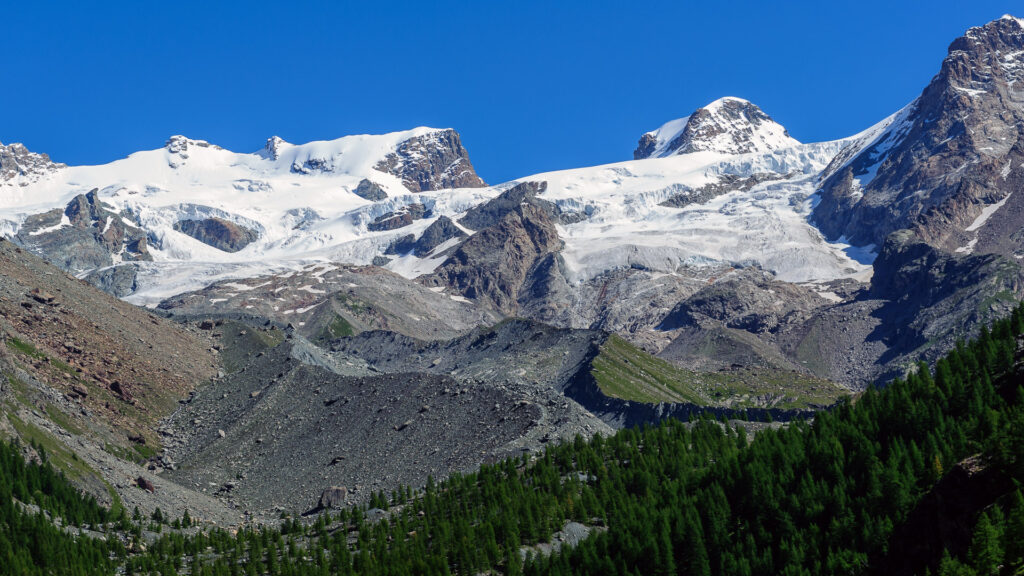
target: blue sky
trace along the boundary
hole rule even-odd
[[[421,125],[457,128],[481,176],[494,183],[538,172],[630,159],[639,135],[723,95],[740,96],[755,102],[804,142],[838,138],[864,129],[913,99],[937,71],[949,43],[970,26],[983,24],[1008,12],[1024,15],[1020,2],[973,0],[917,2],[590,2],[187,2],[138,3],[20,2],[3,6],[0,30],[5,54],[0,86],[0,142],[19,142],[70,164],[105,163],[137,150],[157,148],[173,133],[202,138],[236,151],[256,151],[271,134],[296,142],[405,129]]]

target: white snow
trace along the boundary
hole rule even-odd
[[[964,230],[968,232],[972,232],[981,228],[991,217],[997,211],[1006,203],[1012,194],[1012,192],[999,201],[982,209],[981,214]]]
[[[655,136],[656,142],[655,148],[649,157],[654,158],[663,157],[669,144],[682,133],[689,119],[689,115],[685,117],[668,121],[656,130],[649,133]]]
[[[375,136],[362,135],[296,146],[275,138],[259,153],[242,154],[178,136],[165,148],[137,153],[107,165],[70,167],[24,187],[0,187],[0,222],[22,222],[26,216],[66,205],[72,197],[98,187],[101,200],[123,215],[131,214],[148,234],[154,261],[139,263],[138,290],[126,300],[149,306],[167,297],[229,279],[237,292],[253,289],[243,280],[272,273],[286,277],[303,270],[319,280],[339,263],[368,264],[395,239],[408,234],[420,235],[440,215],[456,220],[469,209],[500,194],[514,182],[485,188],[443,190],[411,194],[396,177],[372,169],[407,138],[431,133],[432,128]],[[879,141],[897,113],[885,124],[846,140],[802,145],[770,126],[765,136],[775,138],[766,149],[742,155],[705,151],[533,175],[517,181],[548,181],[543,198],[558,204],[564,211],[590,215],[579,223],[559,227],[571,281],[580,282],[617,267],[642,267],[656,273],[675,273],[679,267],[709,265],[762,266],[785,280],[804,282],[870,276],[874,248],[853,249],[845,242],[828,243],[808,220],[820,174],[840,152]],[[236,253],[219,251],[173,229],[176,221],[216,216],[258,231],[260,238]],[[660,206],[666,199],[701,187],[729,175],[742,177],[773,172],[779,179],[682,209]],[[433,272],[445,259],[439,255],[460,241],[448,240],[425,259],[408,254],[395,257],[385,268],[410,278]],[[433,216],[396,230],[370,233],[366,227],[374,218],[421,202]],[[372,203],[352,193],[362,178],[370,178],[388,191],[388,199]],[[684,120],[662,126],[666,139]],[[309,284],[301,289],[317,295],[323,292]]]
[[[65,227],[72,226],[69,218],[66,214],[62,214],[61,221],[57,224],[30,232],[28,236],[33,236],[51,232],[61,229]]]

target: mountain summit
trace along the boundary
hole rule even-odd
[[[1006,16],[971,30],[952,42],[940,69],[917,99],[897,114],[855,138],[857,142],[838,156],[827,170],[813,218],[827,238],[846,237],[855,244],[882,245],[889,233],[909,228],[932,245],[960,253],[993,252],[1024,257],[1024,242],[1018,234],[1022,196],[1012,193],[1024,184],[1024,147],[1024,97],[1018,83],[1024,76],[1024,25],[1020,19]]]
[[[754,104],[746,100],[733,97],[725,97],[714,101],[689,116],[667,122],[658,129],[642,136],[634,153],[634,159],[665,157],[701,151],[709,151],[727,154],[738,154],[778,149],[799,144],[784,128]]]

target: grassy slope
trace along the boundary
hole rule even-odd
[[[603,393],[609,396],[626,400],[651,403],[664,402],[689,402],[697,404],[747,407],[768,405],[781,408],[801,408],[830,405],[849,391],[828,381],[793,372],[761,368],[712,373],[699,373],[684,369],[649,354],[616,335],[611,335],[601,347],[600,353],[591,364],[591,372]]]

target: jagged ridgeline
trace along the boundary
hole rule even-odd
[[[923,363],[917,372],[882,389],[871,389],[808,422],[763,430],[750,439],[744,428],[706,419],[690,425],[674,421],[550,447],[540,456],[511,459],[436,483],[432,478],[424,490],[375,494],[368,504],[320,516],[312,523],[286,518],[278,527],[229,533],[194,531],[187,517],[169,522],[156,511],[147,523],[122,511],[108,511],[77,495],[64,478],[53,472],[41,448],[2,444],[0,457],[0,572],[7,574],[225,574],[521,574],[925,574],[1014,574],[1024,567],[1024,502],[1019,486],[1024,477],[1024,370],[1021,337],[1024,327],[1024,306],[968,344],[961,343],[931,369]],[[21,452],[33,454],[40,462],[26,465]]]

